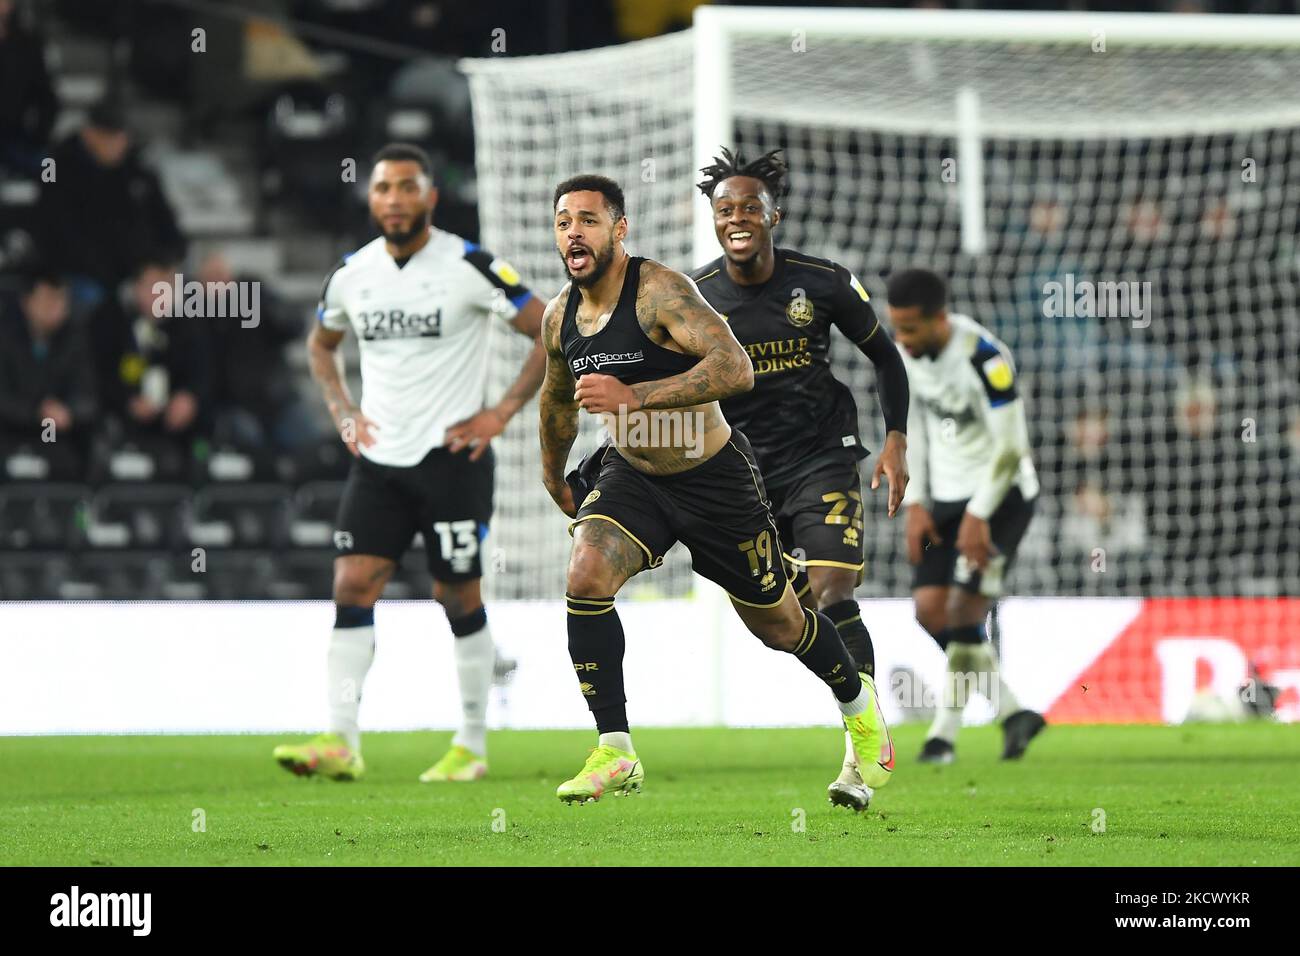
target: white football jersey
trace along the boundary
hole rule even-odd
[[[388,253],[382,235],[345,258],[325,280],[317,316],[323,326],[334,331],[354,330],[359,342],[362,384],[361,412],[375,424],[376,443],[360,452],[379,465],[411,466],[419,463],[433,448],[445,445],[447,428],[484,408],[487,377],[489,324],[494,317],[509,321],[531,296],[511,265],[459,237],[432,227],[429,242],[401,265]]]
[[[908,461],[910,480],[903,502],[930,506],[934,501],[953,502],[968,500],[967,511],[986,519],[995,511],[1014,483],[1027,501],[1038,494],[1039,484],[1031,456],[1023,400],[1018,393],[1015,367],[1010,352],[1002,342],[968,316],[950,312],[951,337],[941,352],[933,357],[914,358],[899,346],[909,378]]]

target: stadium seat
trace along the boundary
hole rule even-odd
[[[288,489],[279,485],[232,484],[209,486],[196,494],[186,510],[186,533],[188,542],[192,547],[274,549],[282,546],[286,537],[291,496]]]
[[[19,563],[0,562],[0,581],[36,590],[52,599],[157,600],[196,601],[210,599],[233,600],[255,600],[269,596],[266,585],[274,573],[274,559],[270,552],[221,551],[205,555],[200,562],[187,551],[129,551],[114,553],[86,553],[56,573],[38,577]]]
[[[274,481],[278,478],[275,457],[267,452],[222,445],[213,448],[203,463],[202,479],[212,483],[236,484],[253,481],[263,482]]]
[[[328,441],[307,447],[294,453],[281,455],[278,465],[280,479],[296,484],[320,481],[341,481],[345,479],[350,466],[351,457],[341,442],[332,438]]]
[[[53,600],[60,598],[59,581],[66,579],[71,560],[65,552],[47,552],[0,553],[0,600],[15,601]]]
[[[191,463],[184,451],[174,443],[160,440],[131,441],[113,449],[107,458],[107,479],[117,482],[171,482],[185,480],[189,477],[187,471]]]
[[[157,600],[194,601],[217,597],[212,586],[210,571],[213,559],[206,555],[196,558],[190,549],[176,552],[158,552],[150,555],[147,578],[143,583],[140,600]]]
[[[39,187],[26,177],[0,170],[0,270],[8,270],[31,261],[35,255],[34,242],[32,238],[36,221],[36,204],[39,197]]]
[[[90,496],[90,490],[83,485],[66,484],[11,485],[0,489],[0,551],[55,550],[74,549],[80,546],[82,539],[78,521]]]
[[[342,482],[309,482],[301,487],[294,497],[293,508],[288,530],[289,546],[296,548],[308,548],[315,549],[332,547],[335,523],[344,486]]]
[[[66,482],[83,480],[85,466],[82,451],[73,444],[53,442],[46,444],[34,441],[15,447],[7,447],[1,455],[0,472],[7,480],[15,482]]]
[[[272,599],[278,596],[272,586],[279,576],[278,562],[273,552],[262,550],[232,550],[212,553],[206,556],[206,570],[199,577],[203,578],[210,598],[221,600],[255,600]]]
[[[333,587],[333,560],[336,552],[332,548],[295,551],[284,554],[275,569],[275,578],[271,587],[278,597],[312,600],[327,600],[331,598]]]
[[[167,566],[173,555],[165,552],[143,552],[87,553],[78,556],[59,583],[57,597],[61,599],[130,600],[158,600],[164,597],[163,583],[168,577]]]
[[[262,197],[268,205],[287,204],[297,213],[322,226],[338,227],[343,215],[345,194],[338,190],[338,169],[319,162],[321,154],[349,156],[349,145],[355,141],[351,103],[343,93],[323,88],[314,83],[296,82],[286,84],[275,98],[267,115],[262,154]]]
[[[95,494],[87,510],[84,531],[88,548],[95,549],[147,548],[177,550],[187,546],[182,527],[182,506],[190,497],[190,490],[182,485],[111,485]]]

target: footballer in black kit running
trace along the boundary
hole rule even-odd
[[[853,593],[863,576],[864,511],[858,463],[869,454],[858,436],[858,409],[851,390],[834,376],[829,359],[832,326],[850,340],[875,366],[886,437],[871,478],[874,490],[884,477],[889,484],[888,515],[894,517],[907,485],[906,436],[909,394],[905,365],[856,276],[837,262],[774,246],[773,233],[783,214],[780,202],[787,190],[787,168],[778,149],[749,162],[723,148],[698,187],[711,203],[716,236],[724,254],[691,273],[703,297],[723,317],[754,363],[754,390],[721,401],[726,419],[750,437],[768,492],[797,596],[806,605],[821,610],[834,623],[860,670],[874,676],[874,648]],[[829,791],[832,802],[863,808],[870,795],[863,790],[848,745],[843,773]]]
[[[548,364],[539,402],[543,482],[560,508],[571,517],[574,542],[566,579],[569,649],[582,692],[598,726],[599,742],[579,774],[559,786],[556,796],[569,803],[640,790],[645,775],[630,736],[622,671],[624,636],[614,597],[631,576],[659,565],[678,539],[691,551],[694,570],[725,588],[746,627],[769,647],[791,653],[831,688],[866,776],[877,787],[892,773],[893,753],[870,676],[860,676],[834,625],[815,609],[802,607],[789,584],[776,529],[749,441],[727,423],[717,403],[753,387],[753,367],[739,343],[687,277],[653,261],[630,256],[622,245],[628,229],[621,188],[607,177],[583,174],[558,185],[553,198],[554,238],[571,282],[545,309],[542,334]],[[565,466],[578,429],[579,410],[602,416],[613,438],[566,477]]]

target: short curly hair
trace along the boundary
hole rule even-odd
[[[712,164],[699,170],[705,175],[705,179],[697,184],[701,192],[711,200],[716,189],[721,182],[732,177],[741,176],[756,178],[768,189],[778,209],[782,208],[781,201],[788,192],[788,167],[782,155],[783,149],[772,150],[748,163],[739,152],[734,154],[724,146],[720,156],[715,156]]]
[[[598,174],[579,174],[556,185],[553,195],[552,204],[552,211],[561,197],[569,192],[580,191],[592,191],[601,193],[607,208],[615,222],[625,216],[625,197],[621,188],[615,180]]]

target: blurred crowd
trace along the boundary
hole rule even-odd
[[[116,295],[116,284],[94,301],[79,300],[77,290],[86,288],[86,277],[43,267],[24,272],[18,289],[5,295],[0,318],[0,458],[19,454],[44,458],[50,469],[41,476],[56,480],[103,479],[112,451],[129,447],[147,451],[158,459],[160,477],[182,477],[198,443],[212,442],[250,451],[293,451],[319,439],[321,433],[295,389],[282,348],[301,338],[302,317],[281,307],[269,291],[262,290],[257,324],[245,327],[238,317],[174,314],[172,289],[181,265],[161,257],[145,256],[123,284],[125,295]],[[235,275],[217,252],[205,258],[192,274],[202,282],[255,282]]]
[[[687,26],[697,0],[528,0],[475,4],[428,0],[232,0],[222,5],[153,0],[98,4],[0,0],[0,460],[4,478],[103,483],[125,475],[122,455],[142,454],[156,479],[183,480],[215,449],[234,448],[255,456],[301,456],[337,446],[288,357],[311,323],[303,304],[276,293],[274,277],[236,268],[220,242],[185,234],[133,114],[141,101],[169,104],[183,119],[180,142],[199,148],[233,144],[255,170],[252,233],[287,238],[318,230],[336,250],[370,235],[360,196],[339,189],[338,171],[319,156],[365,156],[389,138],[429,144],[440,176],[439,225],[473,239],[478,233],[469,89],[453,65],[460,55],[523,55],[620,43]],[[864,275],[879,275],[902,260],[924,261],[953,275],[954,299],[1009,342],[1037,390],[1029,409],[1053,519],[1042,553],[1053,565],[1089,563],[1098,549],[1127,568],[1126,586],[1145,588],[1185,571],[1213,587],[1268,574],[1300,525],[1300,402],[1293,266],[1277,257],[1277,235],[1239,191],[1188,197],[1161,180],[1159,146],[1138,142],[1124,146],[1147,191],[1098,204],[1076,183],[1025,195],[991,181],[990,253],[978,263],[960,255],[958,209],[936,194],[925,229],[901,229],[888,204],[863,204],[850,228],[867,243],[842,255]],[[1166,314],[1137,345],[1114,324],[1043,317],[1043,284],[1068,276],[1155,276]],[[100,39],[114,52],[103,94],[70,115],[61,101],[41,25],[52,10],[63,29]],[[171,291],[177,281],[257,286],[259,308],[252,326],[221,310],[176,314]],[[873,180],[871,171],[918,161],[912,143],[866,133],[848,149],[856,170],[821,168],[821,179]],[[1183,2],[1137,4],[1150,10],[1295,13],[1293,2]],[[35,188],[13,230],[4,190],[11,184]],[[1008,155],[989,168],[1048,165],[1048,157]],[[1277,140],[1271,161],[1300,162],[1300,145]],[[206,55],[189,55],[196,23],[206,31]],[[1003,0],[996,8],[1053,8],[1056,4]],[[791,209],[815,207],[796,181]],[[299,267],[323,274],[334,252]],[[1135,4],[1085,3],[1082,9],[1136,9]],[[784,140],[797,164],[802,143],[794,133]],[[784,241],[800,242],[792,216]]]
[[[18,460],[16,477],[99,481],[109,476],[111,454],[120,449],[146,450],[158,463],[158,477],[184,477],[193,458],[208,442],[254,451],[293,452],[322,438],[321,429],[303,404],[286,360],[285,346],[300,340],[307,326],[302,310],[289,308],[259,276],[236,274],[219,247],[192,249],[154,171],[143,159],[121,92],[112,88],[86,111],[85,120],[64,137],[49,139],[60,105],[46,64],[41,36],[26,25],[14,0],[0,0],[0,68],[5,96],[0,97],[0,169],[8,178],[39,182],[39,196],[18,233],[27,240],[8,256],[0,273],[0,461]],[[175,282],[257,284],[259,305],[253,321],[204,311],[212,302],[182,315],[172,305]]]

